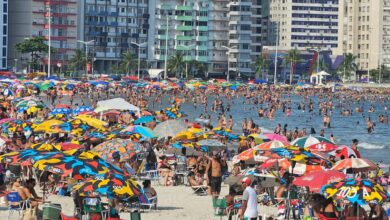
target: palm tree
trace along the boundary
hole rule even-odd
[[[185,66],[184,57],[182,53],[178,52],[175,55],[170,57],[168,61],[168,65],[167,67],[169,71],[175,73],[176,78],[179,74],[181,70],[182,72]]]
[[[73,55],[69,61],[70,66],[72,67],[74,71],[82,71],[86,66],[86,60],[85,55],[83,51],[79,49],[77,49],[76,51],[75,49],[75,54]]]
[[[259,55],[258,57],[253,65],[253,66],[255,69],[255,79],[259,79],[262,75],[264,69],[268,68],[268,60],[267,60],[265,55],[263,53],[260,57]]]
[[[341,72],[343,75],[343,81],[347,78],[349,78],[351,74],[352,73],[357,71],[358,67],[356,63],[357,56],[352,55],[354,54],[349,53],[345,55],[344,58],[343,62],[341,64],[338,69],[340,74]]]
[[[290,50],[285,58],[285,62],[290,64],[290,86],[292,83],[294,72],[294,65],[298,62],[300,61],[300,54],[298,50],[297,49],[293,49],[291,50]]]
[[[127,75],[129,75],[131,69],[134,69],[136,65],[136,61],[133,54],[129,51],[123,53],[121,59],[121,67],[124,72],[126,72]]]

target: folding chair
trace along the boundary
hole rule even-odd
[[[208,188],[209,187],[204,185],[201,185],[197,186],[191,186],[191,187],[194,191],[193,193],[200,196],[204,196],[208,194],[207,192]]]
[[[227,207],[226,200],[226,198],[221,199],[213,198],[212,201],[214,212],[214,217],[219,217],[221,220],[223,216],[227,216],[226,215],[225,211]]]
[[[83,205],[82,209],[84,213],[82,217],[83,220],[85,215],[86,219],[87,220],[91,219],[90,218],[90,214],[92,213],[96,213],[100,214],[103,220],[107,219],[109,214],[109,209],[105,209],[99,198],[85,198],[83,201]]]
[[[8,208],[8,219],[10,219],[11,212],[12,213],[16,211],[18,212],[18,219],[20,219],[20,213],[23,212],[24,209],[29,208],[29,200],[22,200],[19,195],[18,192],[11,192],[6,196],[9,203]]]
[[[177,183],[180,184],[188,185],[188,183],[187,179],[189,171],[188,172],[187,165],[184,163],[177,163],[175,171],[175,175],[177,180]]]
[[[147,211],[151,211],[152,208],[157,209],[157,196],[152,197],[150,198],[144,193],[143,193],[138,197],[139,199],[139,205],[141,210],[144,210],[143,207],[148,207]]]

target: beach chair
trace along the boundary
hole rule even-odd
[[[188,185],[188,183],[187,179],[189,171],[188,171],[186,163],[177,163],[175,169],[176,184],[179,185],[179,184]]]
[[[155,196],[150,198],[144,193],[143,193],[138,197],[139,201],[139,206],[141,210],[145,210],[144,207],[147,207],[147,210],[150,211],[151,211],[153,207],[156,211],[157,207],[157,196]]]
[[[221,199],[215,198],[213,198],[212,201],[214,212],[214,216],[213,220],[215,217],[219,217],[219,219],[222,219],[223,216],[226,216],[226,212],[225,212],[227,207],[226,200],[226,198]]]
[[[83,211],[82,219],[90,220],[90,214],[100,214],[103,220],[107,219],[109,214],[109,209],[105,208],[103,204],[101,202],[99,198],[85,198],[83,201],[83,205],[82,209]]]
[[[204,196],[208,194],[207,192],[208,188],[208,186],[203,185],[200,185],[196,186],[191,186],[191,188],[195,191],[192,193],[200,196]]]
[[[10,215],[14,212],[18,212],[18,219],[20,219],[20,213],[23,212],[24,209],[29,208],[29,201],[27,200],[22,200],[19,195],[18,192],[10,192],[6,197],[8,201],[9,205],[8,206],[8,218],[6,219],[10,219]]]

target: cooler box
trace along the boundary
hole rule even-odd
[[[130,214],[130,219],[133,220],[141,220],[141,213],[137,211],[131,211]]]
[[[50,203],[47,203],[43,204],[43,209],[42,207],[43,213],[43,220],[54,220],[61,219],[61,209],[62,209],[60,204]]]

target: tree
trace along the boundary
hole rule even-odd
[[[294,72],[294,65],[298,62],[300,61],[300,54],[298,50],[297,49],[293,49],[291,50],[290,50],[285,58],[285,62],[290,64],[290,86],[292,83]]]
[[[206,76],[207,68],[207,67],[206,63],[197,61],[198,60],[190,60],[192,61],[187,61],[188,74],[189,76],[192,72],[194,77],[196,75],[201,75]],[[187,79],[188,81],[188,77],[187,75]]]
[[[176,52],[176,54],[172,56],[168,59],[168,65],[167,67],[169,72],[171,72],[175,73],[176,78],[179,74],[181,70],[182,72],[185,67],[184,57],[182,53],[178,52]]]
[[[356,71],[358,68],[357,64],[356,63],[357,56],[352,55],[354,54],[349,53],[344,56],[344,60],[343,61],[340,65],[338,69],[339,74],[342,74],[343,81],[350,77],[351,73],[356,72]]]
[[[120,65],[120,69],[128,75],[129,75],[131,69],[134,69],[137,65],[137,63],[134,55],[129,51],[126,51],[128,52],[123,53],[121,58]]]
[[[26,39],[19,43],[17,43],[15,47],[18,52],[24,54],[30,54],[31,57],[30,62],[30,68],[34,70],[39,68],[39,61],[43,53],[47,53],[49,49],[49,45],[45,44],[46,39],[43,37],[34,37],[36,38]],[[54,53],[56,49],[52,48],[51,47],[51,52]]]
[[[75,49],[75,54],[73,55],[69,61],[70,66],[72,67],[74,71],[79,71],[79,72],[83,70],[86,66],[86,57],[83,51],[79,49],[77,49],[76,51]]]
[[[255,69],[255,79],[259,79],[262,75],[264,69],[268,68],[268,60],[267,60],[265,55],[263,54],[259,56],[258,56],[253,66]]]

